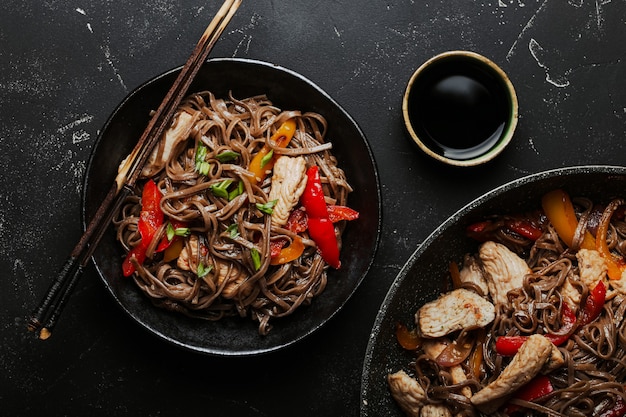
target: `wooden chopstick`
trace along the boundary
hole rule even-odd
[[[39,331],[39,338],[45,340],[50,336],[84,269],[98,244],[124,200],[132,191],[146,162],[150,156],[154,147],[165,131],[194,78],[216,42],[240,5],[242,0],[226,0],[208,26],[170,89],[153,115],[138,142],[120,170],[111,188],[65,263],[53,280],[46,293],[29,318],[27,326],[30,331]]]

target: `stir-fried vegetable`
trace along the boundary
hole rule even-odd
[[[569,195],[563,189],[557,189],[545,194],[542,199],[542,206],[545,213],[549,220],[552,224],[561,239],[568,247],[572,247],[577,227],[578,227],[578,221]],[[587,249],[595,249],[596,245],[593,236],[586,230],[580,247]]]
[[[528,401],[534,401],[544,397],[554,391],[554,388],[549,378],[543,374],[534,378],[528,383],[521,388],[514,394],[513,398]],[[504,410],[506,414],[510,415],[522,409],[520,406],[514,405],[508,405]]]
[[[252,183],[261,182],[272,168],[276,158],[273,152],[273,149],[266,144],[261,149],[253,158],[248,169],[255,175],[250,180]],[[272,136],[269,140],[277,147],[286,147],[292,139],[296,129],[296,123],[294,119],[289,119],[283,123]]]
[[[582,309],[578,318],[566,302],[562,304],[562,326],[559,334],[544,334],[554,345],[559,346],[566,342],[577,327],[589,324],[599,316],[604,305],[606,294],[606,285],[600,280],[587,297]],[[510,356],[515,355],[521,346],[528,338],[528,336],[502,336],[497,338],[496,343],[496,351],[503,356]]]
[[[596,242],[596,248],[604,259],[608,269],[607,275],[608,273],[609,278],[617,280],[621,278],[622,273],[626,266],[623,258],[617,257],[611,253],[607,243],[607,237],[610,220],[613,214],[623,202],[620,200],[616,200],[604,210],[602,217],[598,226]]]
[[[316,243],[323,258],[328,264],[337,269],[340,267],[339,250],[334,227],[328,216],[328,211],[320,178],[318,166],[312,166],[307,171],[307,182],[305,190],[301,197],[302,203],[306,211],[309,234]]]
[[[141,199],[142,207],[138,224],[138,230],[142,239],[134,248],[130,250],[123,262],[123,275],[127,277],[131,275],[135,272],[135,266],[133,262],[141,264],[145,261],[148,247],[157,232],[163,223],[164,219],[164,215],[160,207],[161,193],[156,184],[153,180],[148,180],[144,186]]]
[[[272,265],[278,265],[287,263],[292,261],[296,259],[301,256],[304,251],[305,247],[301,238],[297,236],[288,247],[280,248],[276,255],[272,255],[270,263]]]
[[[421,338],[418,336],[416,328],[409,330],[406,325],[400,323],[396,323],[396,338],[401,347],[407,350],[416,350],[421,344]]]

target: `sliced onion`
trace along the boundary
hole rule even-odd
[[[439,354],[435,360],[438,365],[445,367],[451,367],[459,364],[467,358],[471,352],[474,346],[474,340],[468,338],[459,342],[455,341],[451,343]]]

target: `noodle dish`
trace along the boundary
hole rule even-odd
[[[558,177],[533,191],[533,200],[523,207],[492,211],[494,206],[467,217],[458,239],[466,241],[468,250],[449,258],[441,275],[440,291],[407,315],[397,316],[389,343],[394,343],[409,355],[404,366],[389,366],[384,377],[394,408],[409,416],[437,415],[442,416],[624,416],[626,412],[626,201],[618,189],[624,178],[607,176],[617,190],[598,197],[596,190],[585,195],[584,188],[559,184]]]
[[[241,59],[210,59],[200,70],[143,168],[138,182],[124,202],[94,255],[94,263],[109,292],[126,312],[145,329],[174,344],[192,350],[215,355],[251,355],[277,350],[305,337],[330,319],[352,295],[368,270],[378,243],[380,224],[380,193],[376,169],[369,146],[357,124],[333,99],[307,79],[290,70],[258,61]],[[89,219],[148,122],[151,110],[156,107],[178,73],[178,68],[154,78],[129,95],[108,120],[92,154],[85,183],[85,220]]]

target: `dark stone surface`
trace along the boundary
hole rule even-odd
[[[467,1],[396,0],[316,1],[291,0],[245,1],[213,51],[212,56],[260,59],[292,69],[318,84],[351,114],[366,134],[379,167],[384,213],[381,245],[371,271],[343,310],[315,334],[279,352],[252,358],[214,358],[191,353],[172,346],[143,331],[118,308],[91,267],[86,272],[51,339],[43,343],[25,331],[24,321],[81,235],[81,200],[83,177],[94,142],[109,115],[126,95],[146,80],[183,63],[219,6],[218,2],[179,0],[61,2],[56,0],[29,2],[6,0],[0,5],[0,183],[0,268],[4,271],[0,284],[0,415],[113,416],[129,415],[162,416],[204,413],[213,416],[358,416],[361,370],[372,324],[386,292],[410,254],[445,219],[474,198],[504,182],[546,169],[585,164],[625,164],[626,70],[624,59],[626,3],[617,0],[552,2],[521,0]],[[414,69],[429,57],[449,49],[469,49],[488,56],[508,73],[518,92],[521,120],[511,146],[489,165],[472,169],[451,169],[427,160],[409,141],[402,124],[401,100],[405,85]]]

